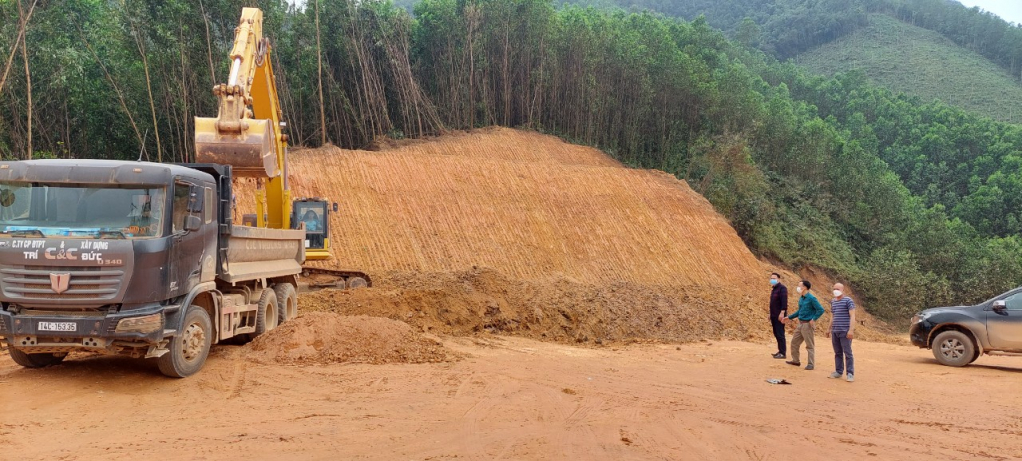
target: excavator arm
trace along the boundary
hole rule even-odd
[[[268,39],[262,36],[263,12],[256,8],[244,8],[239,24],[235,31],[235,42],[230,54],[231,66],[228,82],[214,86],[213,93],[218,99],[218,114],[216,118],[195,117],[196,160],[201,163],[230,164],[236,177],[257,177],[259,184],[257,195],[257,226],[281,229],[291,228],[291,200],[286,171],[287,136],[281,133],[282,117],[270,55],[272,50]]]
[[[282,117],[271,60],[272,46],[262,33],[263,12],[256,8],[244,8],[235,35],[234,45],[230,53],[231,69],[227,83],[214,86],[213,93],[218,99],[218,113],[216,118],[195,117],[196,162],[231,165],[234,176],[258,178],[256,226],[280,229],[291,229],[293,204],[287,182],[287,136],[281,133]],[[304,267],[304,274],[315,278],[308,287],[328,286],[354,288],[372,285],[369,276],[361,272]],[[310,245],[307,238],[306,259],[329,259],[329,235],[322,235],[323,244],[317,248]],[[327,220],[327,210],[324,201],[320,219]],[[324,222],[323,234],[330,228]]]

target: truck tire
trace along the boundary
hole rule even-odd
[[[954,330],[947,330],[938,334],[934,339],[931,347],[935,359],[940,363],[947,366],[960,367],[967,365],[973,361],[976,356],[976,346],[971,338],[966,334],[960,331]]]
[[[159,369],[166,376],[176,378],[183,378],[196,373],[202,368],[208,356],[212,342],[212,323],[208,314],[203,308],[192,304],[186,311],[182,330],[170,340],[169,351],[157,359]]]
[[[257,307],[257,311],[255,331],[252,336],[254,338],[274,329],[278,325],[279,317],[279,313],[277,301],[277,297],[274,291],[269,289],[264,289],[262,293]]]
[[[26,353],[10,347],[9,352],[14,362],[24,367],[31,368],[41,368],[59,364],[66,358],[67,354],[41,353]]]
[[[279,309],[278,320],[278,324],[282,324],[296,317],[298,312],[297,299],[297,295],[294,286],[288,283],[283,283],[274,285],[274,291]]]

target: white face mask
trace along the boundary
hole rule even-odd
[[[833,290],[833,293],[835,297],[839,297],[842,295],[842,291],[840,290]]]
[[[801,293],[803,290],[804,289],[800,286],[799,285],[796,289],[798,293]]]

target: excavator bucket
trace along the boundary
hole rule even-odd
[[[196,161],[200,163],[231,164],[234,176],[241,177],[272,178],[280,174],[277,162],[276,143],[272,128],[267,120],[247,119],[240,121],[240,129],[230,130],[217,130],[218,119],[195,117],[195,135]]]

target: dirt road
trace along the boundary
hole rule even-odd
[[[310,367],[248,364],[240,359],[241,347],[218,347],[200,375],[184,380],[165,379],[147,362],[102,357],[80,358],[47,370],[20,370],[5,354],[0,361],[0,459],[329,459],[441,460],[450,459],[725,459],[732,460],[833,459],[1022,459],[1021,393],[1022,357],[983,357],[971,367],[954,369],[937,365],[928,352],[909,347],[857,342],[858,383],[826,379],[832,360],[823,344],[816,371],[808,372],[769,358],[769,345],[737,342],[705,342],[683,345],[638,345],[590,349],[509,337],[441,338],[449,350],[467,355],[455,363],[378,365],[344,364]],[[791,386],[767,384],[766,377],[790,379]]]

